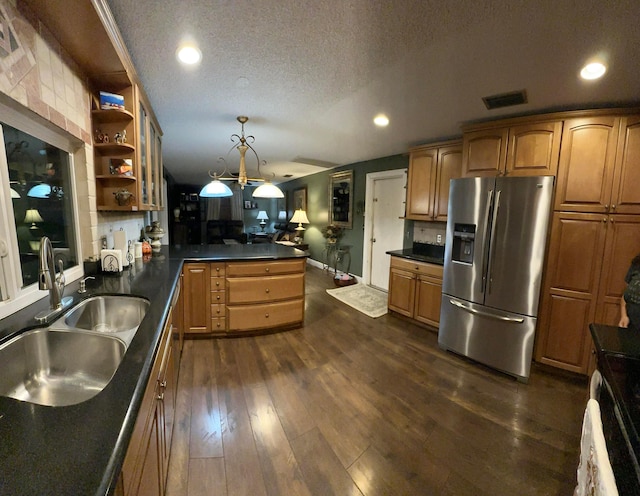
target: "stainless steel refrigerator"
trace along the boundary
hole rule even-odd
[[[440,346],[512,375],[525,383],[529,377],[535,333],[543,265],[553,189],[553,176],[534,177],[464,178],[451,181],[446,235],[442,302],[438,340]]]

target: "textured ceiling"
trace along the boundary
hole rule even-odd
[[[250,116],[244,132],[255,136],[254,148],[267,164],[262,173],[275,173],[277,183],[288,173],[298,177],[332,167],[406,152],[410,146],[460,134],[460,123],[543,110],[631,104],[640,100],[640,1],[583,1],[470,1],[286,0],[230,1],[150,0],[107,0],[109,4],[164,133],[163,150],[164,165],[179,183],[202,184],[208,180],[207,170],[219,167],[215,160],[229,151],[231,134],[241,132],[235,116]],[[487,111],[481,97],[526,88],[530,103],[507,109]],[[187,36],[198,42],[204,58],[196,69],[185,69],[175,59],[176,48]],[[601,81],[585,83],[577,77],[584,61],[598,53],[607,59],[609,71]],[[388,114],[391,123],[386,129],[377,129],[371,121],[379,111]],[[231,154],[230,165],[237,168],[236,151]]]

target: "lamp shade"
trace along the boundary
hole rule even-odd
[[[28,209],[26,212],[24,220],[25,225],[26,224],[31,224],[30,229],[36,229],[37,226],[34,224],[37,222],[43,222],[43,220],[37,209]]]
[[[308,219],[305,211],[301,209],[296,209],[298,210],[295,210],[294,214],[290,221],[292,223],[298,223],[300,228],[301,226],[302,228],[301,224],[309,224],[309,220]]]
[[[253,193],[253,197],[258,198],[284,198],[284,194],[278,187],[274,185],[269,181],[265,181],[265,183],[256,188]]]
[[[27,196],[32,198],[36,198],[45,199],[49,198],[51,194],[51,186],[45,183],[41,183],[34,186],[28,191]]]
[[[269,219],[267,214],[266,211],[262,210],[260,210],[256,218],[258,220],[267,220]]]
[[[215,198],[228,197],[233,196],[233,192],[231,190],[228,186],[218,179],[214,179],[203,187],[200,192],[200,197],[211,198]]]

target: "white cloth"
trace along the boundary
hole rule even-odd
[[[577,472],[577,486],[574,492],[574,496],[618,496],[618,491],[606,448],[606,442],[603,434],[599,403],[593,399],[589,399],[586,408],[582,428],[580,461]]]
[[[590,382],[590,399],[599,400],[599,395],[602,383],[602,376],[600,372],[596,369],[592,374]]]

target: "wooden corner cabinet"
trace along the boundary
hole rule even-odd
[[[443,272],[442,266],[391,256],[390,269],[388,300],[388,306],[390,310],[428,325],[437,329],[439,325]]]
[[[461,142],[454,141],[413,148],[410,151],[410,160],[408,178],[406,208],[405,218],[413,220],[446,222],[447,216],[450,180],[461,176],[462,158]]]
[[[160,210],[163,206],[161,182],[162,174],[161,147],[161,133],[160,128],[142,102],[142,93],[139,88],[119,76],[110,84],[108,76],[95,92],[92,104],[93,144],[97,210],[102,211],[121,211]],[[120,95],[124,98],[124,109],[101,109],[99,96],[100,90]]]

